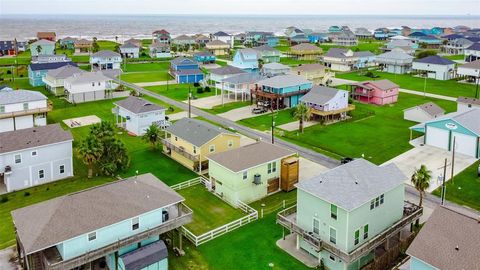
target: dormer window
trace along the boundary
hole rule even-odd
[[[91,232],[93,233],[89,233],[88,236],[88,241],[94,241],[96,238],[96,232]]]
[[[137,217],[135,218],[133,218],[132,221],[132,230],[136,230],[139,229],[139,218]]]

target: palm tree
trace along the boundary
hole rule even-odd
[[[38,45],[36,48],[37,53],[40,54],[41,53],[43,48],[42,47],[41,45]]]
[[[92,178],[93,172],[93,168],[100,158],[103,152],[102,147],[97,137],[90,135],[86,137],[86,138],[80,145],[78,151],[79,155],[81,156],[83,161],[88,167],[88,178]]]
[[[299,120],[299,128],[302,133],[303,133],[304,129],[304,121],[308,120],[311,116],[311,112],[310,107],[309,107],[304,103],[299,103],[295,109],[294,114],[294,118],[298,120]]]
[[[146,131],[142,138],[144,141],[148,142],[152,145],[152,149],[155,149],[161,138],[161,130],[157,125],[153,124],[151,124],[146,130]]]
[[[426,191],[429,187],[429,183],[431,179],[432,175],[431,176],[432,172],[428,170],[426,166],[422,164],[419,169],[415,170],[414,174],[411,177],[411,181],[412,183],[419,193],[420,197],[419,204],[419,206],[422,206],[424,196]]]

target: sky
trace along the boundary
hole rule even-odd
[[[480,0],[0,0],[0,16],[11,14],[132,14],[219,14],[223,15],[232,14],[263,14],[268,15],[285,14],[294,15],[303,14],[322,15],[335,14],[350,15],[433,15],[480,15]]]

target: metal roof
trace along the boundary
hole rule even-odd
[[[305,84],[312,84],[313,83],[306,79],[302,76],[296,75],[278,75],[280,76],[276,76],[259,81],[258,84],[261,85],[276,88],[281,88],[295,86],[299,86]]]
[[[120,101],[115,102],[114,104],[127,110],[135,114],[143,113],[148,112],[154,111],[165,110],[165,108],[156,104],[151,103],[151,102],[146,100],[139,97],[130,96]]]
[[[336,96],[338,92],[342,91],[346,93],[349,91],[341,90],[334,88],[322,86],[314,86],[311,90],[300,99],[302,102],[306,102],[315,104],[319,105],[323,105],[327,103]]]
[[[223,133],[235,135],[235,134],[224,129],[204,121],[199,120],[190,118],[182,118],[174,123],[166,129],[166,131],[198,147],[200,147],[214,138]]]

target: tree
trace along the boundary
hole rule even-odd
[[[153,149],[155,149],[157,145],[161,140],[161,129],[157,126],[159,125],[151,124],[146,130],[146,131],[142,138],[145,141],[151,144]]]
[[[42,47],[41,45],[38,45],[36,48],[37,53],[40,54],[41,53],[43,48]]]
[[[423,50],[425,51],[420,51],[416,56],[417,59],[426,58],[424,57],[430,56],[437,55],[437,51],[433,50]]]
[[[411,181],[412,183],[419,193],[420,197],[419,204],[419,206],[422,206],[423,200],[423,198],[427,189],[429,188],[429,184],[432,176],[431,177],[432,171],[428,170],[426,166],[422,164],[419,169],[415,170],[415,171],[411,177]]]
[[[98,139],[93,136],[89,135],[85,139],[80,145],[78,151],[79,155],[81,156],[83,161],[88,167],[88,178],[92,178],[94,165],[97,163],[101,156],[103,151],[102,147],[99,142]]]
[[[301,103],[296,106],[294,113],[294,118],[298,120],[299,120],[299,128],[302,133],[303,133],[304,129],[304,121],[308,120],[311,116],[311,109],[305,103]]]

